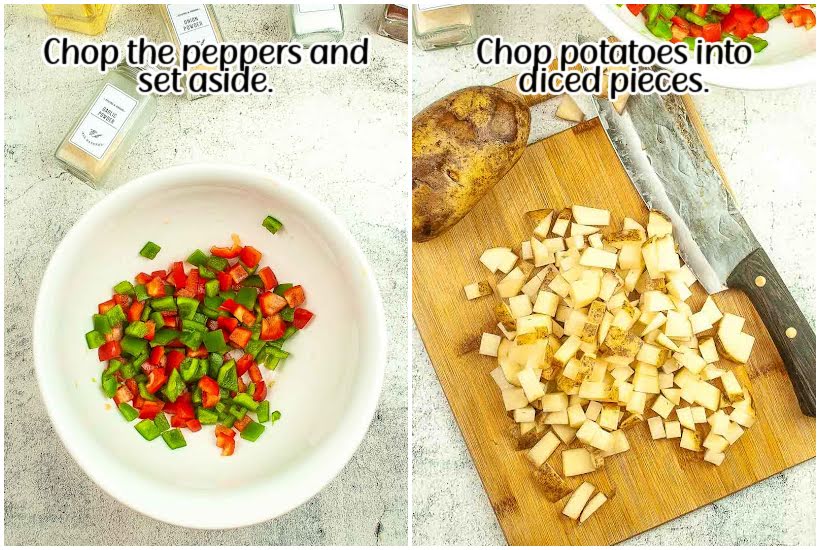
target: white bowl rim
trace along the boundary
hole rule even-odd
[[[33,351],[36,377],[41,396],[50,419],[63,445],[85,473],[102,489],[124,505],[144,515],[165,523],[196,529],[225,529],[249,526],[279,517],[301,505],[324,489],[350,461],[367,433],[377,410],[383,384],[387,360],[387,331],[381,294],[371,266],[357,242],[347,228],[331,210],[310,194],[280,175],[244,166],[225,163],[192,162],[175,165],[137,177],[115,189],[85,212],[64,236],[56,248],[42,278],[35,308],[33,327]],[[146,506],[132,497],[127,490],[115,484],[95,470],[91,458],[70,438],[71,430],[49,404],[50,387],[45,366],[46,340],[37,337],[47,314],[44,296],[47,283],[56,271],[66,248],[64,244],[83,228],[94,221],[119,202],[164,186],[180,174],[190,177],[200,173],[211,179],[220,173],[235,180],[245,175],[242,185],[265,190],[259,180],[267,180],[266,185],[277,185],[278,191],[305,205],[329,225],[355,256],[364,274],[369,302],[366,306],[377,320],[378,333],[370,335],[369,341],[373,342],[377,376],[371,378],[365,402],[361,410],[367,412],[338,425],[335,432],[344,427],[347,437],[342,440],[341,448],[335,448],[333,464],[322,463],[325,467],[319,474],[314,470],[289,500],[278,500],[267,506],[243,506],[238,498],[235,506],[226,505],[224,499],[220,504],[220,515],[207,517],[207,524],[195,514]],[[252,492],[259,495],[264,484]]]
[[[728,88],[747,90],[772,90],[792,88],[816,82],[816,51],[788,62],[770,65],[750,65],[742,67],[712,66],[699,66],[693,62],[683,66],[665,67],[673,70],[700,71],[706,83]],[[621,40],[631,39],[644,44],[655,44],[658,43],[637,32],[621,19],[614,9],[612,4],[603,4],[587,3],[586,7],[601,23]]]

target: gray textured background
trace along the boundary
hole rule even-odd
[[[816,98],[814,85],[797,89],[766,92],[747,92],[719,89],[695,100],[721,162],[737,194],[741,210],[810,321],[814,323],[815,285]],[[413,544],[504,544],[504,539],[416,329],[412,331],[413,350]],[[717,545],[816,544],[815,491],[815,460],[810,461],[627,541],[636,545]],[[575,40],[578,32],[594,38],[609,34],[583,6],[484,5],[476,8],[480,34],[499,34],[509,41],[550,41]],[[513,68],[477,66],[471,46],[430,52],[413,51],[413,108],[415,113],[448,92],[470,85],[491,84],[516,74]],[[551,118],[558,103],[554,101],[534,108],[532,139],[540,139],[568,126]]]
[[[291,68],[276,71],[277,92],[274,96],[210,97],[193,102],[166,96],[158,100],[158,115],[101,190],[93,190],[63,171],[53,158],[53,151],[103,79],[93,68],[47,69],[40,59],[40,45],[50,32],[39,5],[5,7],[5,325],[5,543],[10,544],[402,544],[406,542],[407,494],[406,385],[407,297],[406,192],[408,134],[407,127],[407,57],[405,45],[378,37],[371,39],[373,58],[368,68]],[[325,490],[298,509],[278,519],[252,527],[227,531],[200,532],[162,524],[130,510],[99,489],[76,465],[53,432],[34,381],[31,348],[32,312],[42,273],[57,243],[79,217],[115,187],[137,176],[166,166],[201,160],[233,162],[278,172],[309,190],[345,221],[374,267],[384,299],[391,344],[382,400],[368,435],[350,463]],[[215,6],[227,40],[268,41],[287,40],[284,6]],[[150,39],[161,39],[161,19],[146,6],[119,6],[114,9],[106,33],[94,38],[71,34],[76,40],[124,42],[127,37],[143,34]],[[347,39],[375,33],[381,7],[346,6]]]

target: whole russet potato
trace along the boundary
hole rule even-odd
[[[413,241],[424,241],[432,239],[446,231],[466,215],[487,191],[502,178],[521,156],[526,146],[530,128],[530,110],[519,96],[499,88],[486,86],[476,86],[457,91],[435,102],[414,117],[412,139]]]

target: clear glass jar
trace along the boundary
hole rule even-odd
[[[442,3],[420,3],[413,6],[413,27],[415,43],[423,50],[430,50],[444,48],[473,43],[477,38],[477,33],[473,8],[471,5],[466,5]]]
[[[341,40],[344,34],[344,22],[342,6],[338,4],[291,4],[289,11],[289,22],[290,40],[306,44],[312,44],[318,42],[337,42]]]
[[[156,98],[151,95],[142,95],[137,92],[137,76],[143,69],[130,66],[123,62],[108,73],[99,91],[83,111],[64,138],[55,152],[56,159],[71,173],[81,180],[96,188],[104,179],[116,161],[126,153],[144,127],[153,117],[156,111]]]
[[[378,30],[379,34],[404,43],[408,43],[408,8],[409,4],[405,3],[403,4],[390,4],[386,5]]]
[[[89,35],[98,35],[104,31],[112,8],[112,4],[43,4],[42,6],[48,17],[50,24],[57,28],[69,30]]]
[[[169,4],[156,6],[163,20],[168,40],[174,44],[179,53],[184,45],[196,43],[200,45],[218,44],[224,41],[220,27],[212,6],[204,4],[194,5]],[[187,90],[187,84],[183,77],[183,84],[186,88],[186,96],[189,100],[200,99],[208,94],[194,94]],[[212,69],[212,67],[202,65],[190,69],[199,71]]]

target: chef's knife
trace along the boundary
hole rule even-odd
[[[681,255],[710,295],[730,287],[743,290],[749,297],[769,332],[783,360],[801,409],[805,415],[815,417],[816,369],[815,334],[767,255],[758,242],[742,216],[714,166],[711,162],[679,95],[632,95],[623,114],[618,114],[607,99],[592,97],[601,122],[628,176],[649,208],[662,211],[671,218]]]

